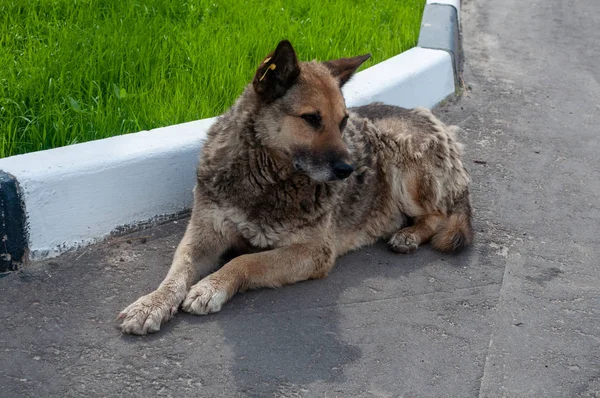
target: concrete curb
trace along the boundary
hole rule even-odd
[[[418,47],[443,50],[447,52],[451,55],[453,61],[455,78],[458,83],[461,68],[460,43],[460,27],[459,23],[460,11],[460,0],[428,0],[423,15],[418,43]]]
[[[461,1],[462,0],[427,0],[426,5],[435,4],[448,5],[453,7],[456,9],[458,16],[458,20],[459,24],[460,22]]]
[[[22,225],[22,231],[11,229],[3,233],[6,247],[10,247],[10,262],[0,264],[0,271],[14,270],[19,263],[47,258],[99,241],[113,234],[119,234],[174,218],[191,208],[193,197],[192,192],[195,182],[195,169],[200,148],[208,130],[216,118],[212,118],[44,151],[0,159],[0,180],[3,186],[0,201],[3,212],[3,225]],[[424,14],[418,46],[360,72],[343,89],[348,106],[357,106],[377,101],[409,108],[420,106],[431,108],[455,92],[458,54],[458,13],[461,2],[455,1],[428,1]],[[442,18],[452,6],[454,18]]]

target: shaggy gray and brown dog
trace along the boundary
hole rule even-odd
[[[429,239],[434,248],[444,251],[455,251],[470,243],[473,237],[468,189],[469,179],[460,159],[461,146],[455,139],[455,127],[446,126],[426,109],[409,110],[377,103],[348,110],[340,89],[369,55],[323,62],[299,62],[290,43],[282,40],[273,53],[262,62],[252,82],[233,106],[211,128],[200,156],[193,211],[185,234],[175,253],[172,265],[165,279],[155,291],[138,299],[119,314],[122,332],[136,334],[156,332],[179,308],[194,314],[216,313],[237,291],[265,287],[276,287],[309,279],[326,277],[337,257],[382,238],[388,239],[390,248],[401,253],[410,253]],[[214,271],[222,255],[230,249],[242,249],[246,252]]]

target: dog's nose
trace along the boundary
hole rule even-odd
[[[334,175],[339,179],[344,179],[351,175],[353,173],[354,169],[352,165],[340,161],[333,164],[332,168],[333,168]]]

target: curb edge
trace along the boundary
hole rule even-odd
[[[424,48],[436,49],[448,52],[452,58],[453,63],[456,87],[459,87],[460,77],[462,70],[462,61],[460,21],[460,0],[441,1],[428,0],[424,10],[419,38],[417,46]]]
[[[0,273],[17,270],[19,264],[26,262],[28,257],[28,241],[26,223],[26,214],[20,188],[17,179],[10,174],[0,170],[0,236],[1,240],[0,247]]]

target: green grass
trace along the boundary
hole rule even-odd
[[[280,39],[289,38],[302,60],[323,60],[372,52],[373,58],[366,66],[379,62],[415,45],[425,0],[246,0],[144,0],[0,0],[0,157],[50,148],[214,116],[228,108],[250,80],[260,60],[274,48]]]

